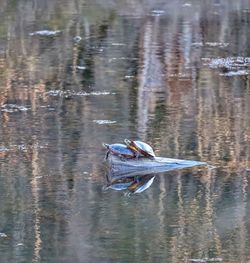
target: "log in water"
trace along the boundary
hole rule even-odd
[[[109,171],[111,176],[117,178],[129,177],[159,173],[186,168],[197,166],[201,166],[208,165],[206,162],[202,162],[189,160],[173,159],[171,158],[157,157],[153,160],[146,158],[123,160],[116,156],[110,154],[106,162],[106,165]]]

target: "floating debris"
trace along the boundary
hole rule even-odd
[[[0,153],[6,152],[10,150],[4,146],[0,146]]]
[[[4,112],[12,113],[15,112],[21,112],[28,111],[28,108],[27,107],[14,104],[5,104],[1,106],[1,111]]]
[[[36,31],[28,34],[31,36],[55,36],[59,34],[60,33],[62,32],[59,30],[52,31],[50,30],[42,30],[40,31]]]
[[[165,14],[165,11],[163,10],[159,10],[155,9],[157,10],[152,10],[151,12],[153,16],[159,16]]]
[[[202,263],[205,262],[203,263],[210,262],[221,262],[222,260],[222,258],[204,258],[198,259],[199,258],[195,259],[187,259],[192,262]]]
[[[100,125],[109,124],[113,124],[117,122],[118,121],[106,120],[93,120],[93,122],[99,124]]]
[[[82,96],[91,96],[112,95],[116,94],[114,92],[102,91],[85,92],[83,91],[78,92],[69,90],[64,91],[60,90],[52,90],[45,93],[50,96]]]
[[[116,94],[114,93],[103,91],[104,92],[99,91],[101,92],[96,91],[98,92],[89,92],[91,93],[83,92],[79,92],[72,95],[81,96],[96,96],[103,95],[107,95]]]
[[[194,42],[193,41],[192,46],[198,47],[202,47],[204,44],[201,42]]]
[[[186,7],[191,7],[193,5],[190,3],[185,3],[181,6]]]
[[[91,46],[91,49],[98,53],[102,53],[104,50],[104,48],[103,47],[95,46]]]
[[[211,171],[216,169],[216,166],[215,166],[208,164],[207,166],[208,170],[210,170]]]
[[[55,108],[53,107],[48,107],[48,110],[51,111],[55,111]]]
[[[48,95],[53,96],[61,96],[64,92],[60,90],[52,90],[45,93]]]
[[[250,57],[230,57],[226,58],[211,58],[213,59],[207,58],[205,58],[201,59],[205,62],[204,64],[209,66],[211,68],[219,68],[236,69],[242,67],[249,67],[250,65]]]
[[[112,58],[111,58],[107,61],[110,63],[111,62],[123,60],[127,60],[131,61],[138,60],[138,58],[123,57],[119,57],[119,58],[114,57]]]
[[[54,111],[56,109],[50,105],[41,105],[40,108],[46,108],[51,111]]]
[[[176,73],[172,74],[168,74],[170,75],[167,77],[172,78],[176,78],[176,77],[180,79],[190,79],[191,75],[190,77],[190,74],[180,73],[174,74]]]
[[[24,246],[24,244],[22,243],[18,243],[16,244],[17,248],[19,246]]]
[[[229,43],[217,42],[204,42],[206,43],[199,42],[196,42],[192,43],[192,46],[199,47],[205,46],[214,47],[223,47],[221,48],[226,47],[230,44]]]
[[[230,71],[226,73],[220,73],[221,76],[230,76],[228,77],[233,76],[237,76],[248,75],[250,74],[250,70],[240,70],[236,71]]]
[[[33,178],[38,179],[40,179],[44,177],[42,176],[36,176]]]
[[[76,66],[76,69],[81,70],[85,70],[87,68],[84,66]]]
[[[7,238],[8,237],[5,233],[1,232],[0,233],[0,238]]]
[[[125,44],[123,43],[111,43],[112,46],[125,46]]]
[[[230,44],[228,43],[214,42],[205,42],[206,47],[207,46],[216,47],[226,47]]]
[[[78,43],[83,39],[79,36],[76,36],[73,38],[74,42]]]
[[[33,143],[35,144],[16,144],[10,145],[8,151],[13,152],[19,151],[23,152],[27,152],[30,149],[43,149],[48,147],[48,144],[41,145],[37,143]]]
[[[124,79],[132,79],[136,77],[133,75],[126,75],[125,74]]]
[[[23,144],[19,145],[17,145],[18,150],[26,152],[27,150],[27,146]]]
[[[46,149],[48,146],[48,144],[41,145],[37,143],[33,143],[35,144],[30,145],[32,144],[24,145],[26,144],[14,145],[13,146],[13,147],[21,151],[27,152],[26,151],[29,149]]]

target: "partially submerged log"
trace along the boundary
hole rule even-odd
[[[174,159],[170,158],[157,157],[153,160],[146,158],[133,159],[123,160],[119,157],[110,154],[106,162],[107,170],[108,168],[109,177],[117,179],[126,177],[130,177],[146,175],[160,173],[168,171],[175,170],[192,167],[197,166],[207,165],[207,162],[201,162],[189,160]]]

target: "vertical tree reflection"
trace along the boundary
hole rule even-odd
[[[0,52],[0,172],[0,233],[6,233],[8,238],[1,240],[1,262],[81,262],[85,261],[104,262],[187,262],[191,259],[222,259],[227,262],[246,262],[249,258],[249,165],[250,147],[249,28],[249,14],[248,1],[209,1],[197,2],[165,1],[87,1],[1,1]],[[101,149],[101,142],[120,142],[127,137],[145,140],[154,146],[157,155],[206,161],[216,166],[216,171],[189,171],[160,175],[152,188],[143,194],[127,199],[120,194],[102,191],[103,176],[101,166],[104,153]],[[52,36],[29,35],[39,30],[60,30],[59,34]],[[232,58],[237,65],[219,64],[218,59]]]

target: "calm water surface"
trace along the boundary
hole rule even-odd
[[[10,1],[2,0],[0,4],[0,198],[0,262],[96,262],[101,263],[108,262],[250,262],[250,142],[250,87],[249,83],[250,65],[250,10],[249,1],[187,1],[151,1],[75,0]],[[129,196],[120,191],[104,190],[106,184],[102,162],[105,152],[101,143],[122,142],[124,138],[137,138],[150,142],[158,156],[205,161],[217,169],[198,168],[157,175],[152,186],[143,193]]]

